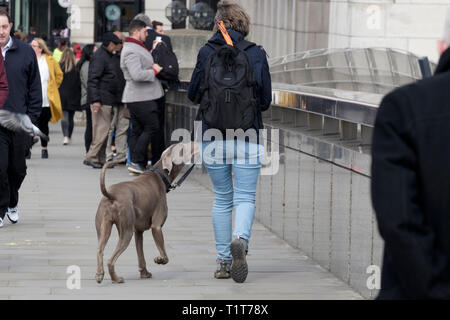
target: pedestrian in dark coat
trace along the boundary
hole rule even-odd
[[[70,143],[71,138],[74,126],[74,115],[76,111],[81,111],[81,84],[79,71],[76,67],[75,56],[72,50],[67,47],[63,52],[63,54],[60,63],[61,69],[63,72],[63,82],[59,88],[64,118],[65,116],[65,121],[61,121],[61,125],[64,137],[63,145],[66,145]]]
[[[112,116],[110,129],[108,135],[106,153],[106,157],[107,161],[118,161],[126,164],[127,154],[127,142],[129,123],[129,119],[124,117],[125,105],[121,102],[126,82],[120,66],[120,56],[123,45],[121,44],[116,46],[115,54],[113,56],[111,60],[114,71],[115,69],[116,77],[115,85],[116,101],[113,105],[112,112]],[[114,34],[121,40],[123,39],[123,34],[117,30]]]
[[[119,80],[116,73],[113,60],[114,52],[122,45],[122,41],[113,33],[106,33],[103,37],[103,41],[102,45],[95,53],[90,61],[88,79],[88,88],[87,101],[91,104],[93,135],[93,139],[85,160],[84,164],[100,170],[106,161],[106,149],[109,131],[111,126],[112,114],[112,107],[118,103],[117,96],[117,89],[120,85],[118,84]]]
[[[382,101],[377,115],[374,132],[372,150],[372,178],[371,193],[380,233],[385,242],[380,294],[377,299],[450,299],[450,172],[449,168],[450,158],[450,48],[442,54],[435,76],[400,88],[387,95]]]
[[[12,22],[6,9],[0,7],[0,45],[5,62],[4,62],[9,89],[7,98],[2,109],[16,113],[27,114],[30,118],[35,124],[42,110],[42,91],[37,59],[35,53],[31,47],[20,40],[11,37]],[[3,225],[3,219],[6,215],[11,223],[17,223],[19,218],[18,204],[20,187],[26,176],[26,162],[25,155],[31,144],[30,136],[24,133],[14,132],[0,126],[0,226]]]
[[[90,104],[88,103],[87,96],[87,84],[89,72],[89,65],[93,55],[98,48],[94,44],[85,45],[82,51],[82,56],[80,60],[77,64],[77,68],[80,72],[81,88],[81,103],[82,109],[86,110],[86,127],[84,136],[86,153],[88,152],[92,141],[92,117]]]
[[[255,211],[255,202],[257,182],[262,164],[258,159],[255,164],[250,164],[249,158],[261,159],[263,152],[262,141],[255,143],[249,141],[226,138],[213,141],[202,140],[202,157],[203,163],[210,177],[214,188],[215,200],[212,210],[213,224],[217,253],[217,267],[214,273],[214,278],[221,279],[231,278],[238,283],[245,281],[248,273],[248,267],[245,256],[248,251]],[[257,109],[253,124],[254,133],[263,128],[261,112],[267,110],[270,106],[272,95],[271,82],[266,53],[262,47],[253,44],[245,50],[249,59],[253,75],[253,80],[257,85],[254,91]],[[217,11],[214,23],[223,25],[234,45],[238,45],[250,32],[250,17],[241,6],[232,1],[220,1],[217,5]],[[208,93],[201,89],[205,87],[205,65],[214,50],[206,43],[200,50],[189,87],[188,98],[194,102],[199,103],[203,95]],[[218,31],[207,41],[215,47],[224,46],[228,37]],[[202,122],[203,132],[208,128],[200,112],[199,117]],[[213,149],[222,151],[215,151],[213,156],[207,151],[210,147],[213,143]],[[232,212],[234,208],[235,214],[234,228],[232,222]],[[249,150],[245,155],[237,150]],[[228,158],[231,151],[235,158]],[[226,148],[226,152],[221,152]]]
[[[272,97],[271,79],[265,50],[259,46],[253,46],[246,51],[253,69],[253,76],[258,85],[256,94],[258,105],[260,108],[254,123],[253,128],[257,130],[263,128],[261,111],[265,111],[269,108]],[[199,51],[196,65],[191,78],[188,91],[188,96],[191,101],[198,103],[200,103],[201,96],[199,90],[203,84],[205,76],[205,64],[209,56],[215,51],[209,46],[205,45]],[[220,45],[224,45],[225,41],[219,31],[218,31],[207,41],[211,43]],[[244,40],[244,36],[236,30],[227,30],[234,43],[237,43]],[[204,131],[206,128],[204,125]]]
[[[2,108],[7,98],[8,94],[8,85],[4,63],[3,55],[0,55],[0,109]]]

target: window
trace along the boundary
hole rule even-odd
[[[132,19],[139,13],[144,11],[144,0],[139,0],[135,1],[131,0],[119,1],[112,1],[100,0],[96,1],[95,14],[96,12],[95,21],[95,41],[102,41],[104,33],[117,31],[128,32],[128,26]]]

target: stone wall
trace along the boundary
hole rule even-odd
[[[238,0],[250,14],[252,21],[251,39],[263,45],[271,57],[275,57],[301,51],[322,48],[365,47],[389,47],[406,50],[418,55],[427,55],[432,61],[437,61],[436,41],[442,34],[444,22],[445,9],[450,4],[450,0],[277,0]]]
[[[71,38],[72,42],[83,44],[94,43],[94,6],[94,0],[77,0],[76,5],[77,9],[72,7],[72,12],[78,15],[77,20],[75,24],[71,29]]]

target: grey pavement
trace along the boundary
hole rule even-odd
[[[164,266],[156,265],[152,259],[158,255],[150,230],[144,234],[144,249],[148,269],[154,276],[150,279],[140,279],[137,264],[137,257],[134,240],[116,263],[116,272],[126,280],[124,284],[112,284],[108,272],[100,285],[95,282],[97,239],[94,220],[101,193],[99,187],[99,171],[82,164],[84,153],[83,132],[85,127],[75,127],[72,144],[62,146],[62,136],[59,125],[51,125],[49,159],[40,159],[40,145],[35,145],[32,152],[32,159],[28,161],[28,175],[20,191],[20,222],[12,226],[5,218],[5,225],[0,231],[0,299],[199,299],[363,299],[354,290],[299,251],[274,235],[259,223],[255,222],[248,256],[249,274],[245,283],[237,284],[232,279],[218,280],[213,277],[216,255],[211,214],[213,195],[210,191],[188,178],[183,186],[168,195],[169,215],[163,230],[170,262]],[[123,165],[107,171],[106,186],[122,181],[133,179]],[[73,265],[79,266],[81,271],[81,289],[68,289],[67,284],[68,277],[67,268]],[[117,232],[115,227],[105,250],[105,264],[117,242]]]

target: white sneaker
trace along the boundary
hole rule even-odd
[[[70,143],[70,139],[68,137],[64,137],[63,144],[64,145],[68,145]]]
[[[1,219],[0,217],[0,228],[2,228],[4,226],[3,221],[2,217]]]
[[[16,224],[18,222],[19,218],[19,212],[18,207],[13,207],[15,208],[8,208],[6,215],[7,216],[9,221],[13,224]]]

